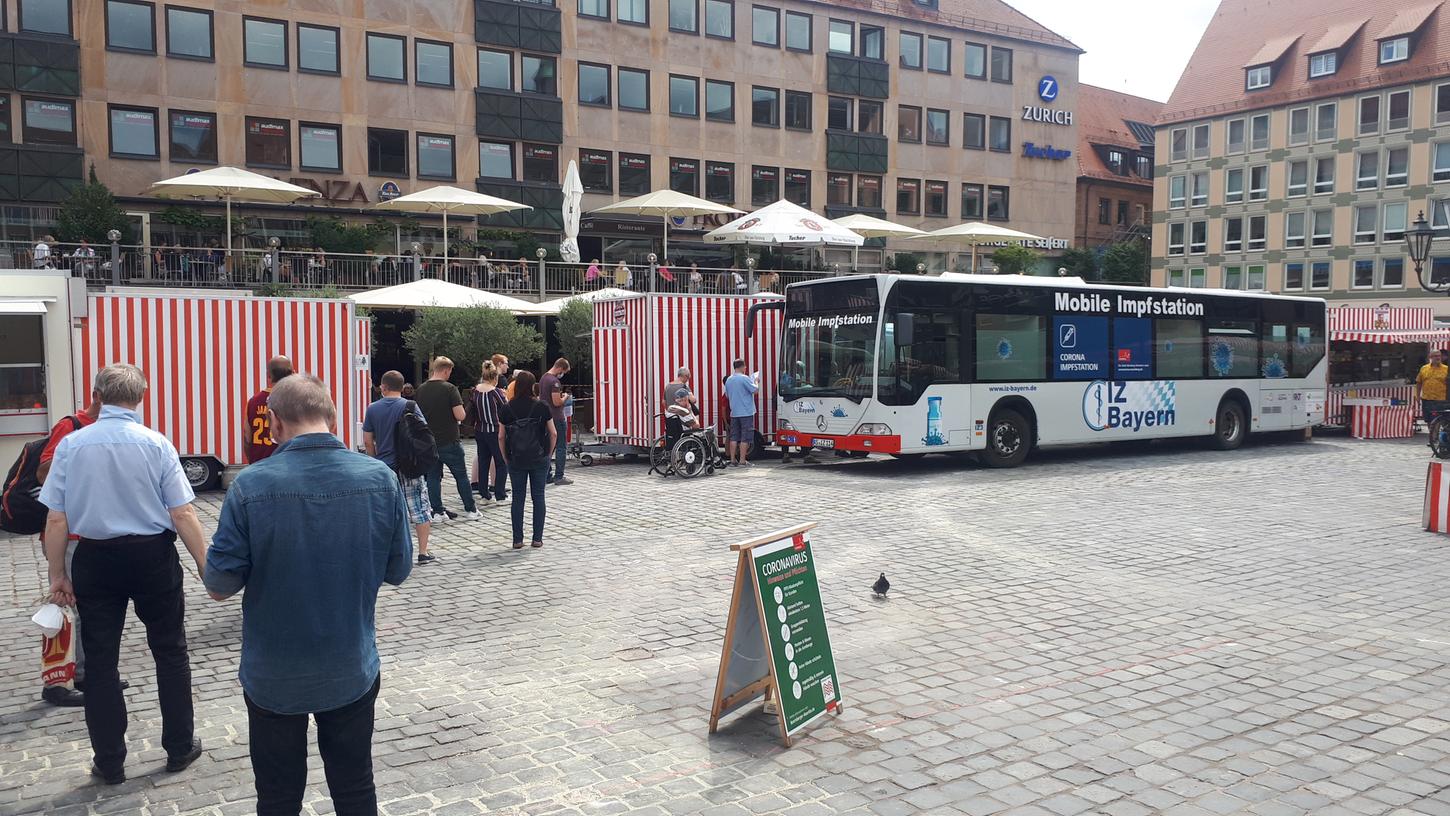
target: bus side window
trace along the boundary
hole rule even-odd
[[[1163,379],[1178,378],[1202,378],[1204,374],[1204,351],[1203,322],[1191,319],[1156,319],[1155,324],[1155,340],[1156,376]]]
[[[1298,378],[1307,376],[1325,355],[1325,344],[1322,324],[1301,325],[1294,325],[1294,332],[1290,376]]]
[[[1262,346],[1262,359],[1260,367],[1260,377],[1271,379],[1287,378],[1290,372],[1291,350],[1289,339],[1290,325],[1267,321],[1262,326],[1261,340]]]
[[[1257,321],[1215,320],[1209,323],[1208,353],[1209,371],[1211,377],[1240,379],[1245,378],[1257,378],[1259,374],[1259,342]]]
[[[979,313],[975,315],[975,339],[977,380],[983,382],[1021,381],[1032,382],[1045,381],[1048,357],[1047,328],[1048,318],[1038,315]]]
[[[880,395],[884,403],[906,405],[916,403],[928,387],[935,384],[966,382],[963,367],[963,311],[929,311],[919,310],[911,313],[911,329],[910,344],[896,345],[897,322],[893,320],[884,325],[882,337],[880,375]]]

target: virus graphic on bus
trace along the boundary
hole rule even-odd
[[[1266,378],[1285,378],[1288,376],[1287,369],[1279,354],[1275,353],[1264,360],[1261,370],[1262,376]]]
[[[1212,343],[1210,351],[1210,360],[1214,373],[1225,377],[1232,371],[1234,360],[1234,352],[1232,346],[1225,340],[1218,340]]]
[[[843,408],[837,405],[831,412],[831,416],[838,418],[845,418],[847,415]]]
[[[999,359],[1004,360],[1011,358],[1013,351],[1013,347],[1010,341],[1005,338],[1000,338],[996,348],[996,352]]]

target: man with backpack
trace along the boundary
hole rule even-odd
[[[397,475],[410,521],[414,526],[417,543],[417,565],[433,564],[437,560],[429,551],[428,545],[432,513],[426,491],[425,476],[437,460],[433,437],[417,404],[401,397],[405,381],[401,372],[390,370],[382,375],[380,382],[382,398],[367,407],[363,427],[366,452],[389,466]]]

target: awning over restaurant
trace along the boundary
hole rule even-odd
[[[1401,344],[1416,343],[1450,343],[1450,329],[1411,331],[1333,330],[1330,337],[1331,341],[1357,342],[1378,344],[1395,343]]]

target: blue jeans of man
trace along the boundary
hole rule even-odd
[[[479,467],[480,493],[486,497],[491,497],[502,502],[506,495],[506,486],[508,471],[496,433],[480,431],[475,437]],[[492,485],[488,483],[488,471],[490,462],[494,464]]]
[[[431,508],[435,515],[444,512],[441,493],[441,484],[445,464],[454,478],[465,512],[475,512],[476,506],[465,461],[463,448],[460,441],[437,447],[437,461],[432,469],[425,475]]]
[[[509,471],[512,494],[511,514],[513,543],[523,542],[523,515],[526,492],[532,504],[532,541],[542,541],[545,521],[545,486],[549,467],[549,463],[545,462],[531,467],[517,467],[510,464]]]
[[[557,441],[552,461],[549,464],[549,470],[546,480],[552,482],[564,476],[565,462],[567,455],[567,430],[568,424],[566,419],[554,419],[553,423],[557,433]]]

